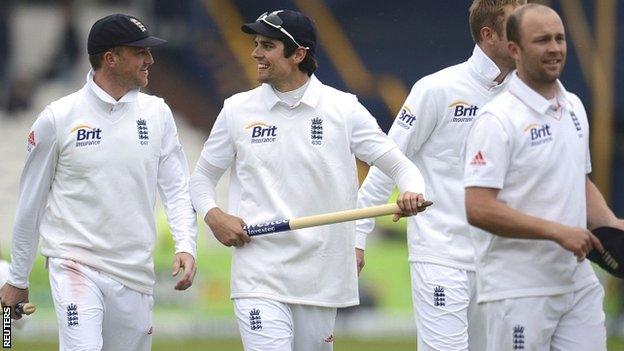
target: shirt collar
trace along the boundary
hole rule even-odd
[[[472,71],[479,80],[491,87],[495,86],[499,84],[494,80],[502,73],[498,67],[482,50],[478,45],[475,45],[472,56],[469,58],[467,62]]]
[[[107,104],[114,106],[118,104],[135,102],[138,97],[139,90],[138,88],[128,91],[122,98],[117,101],[99,86],[95,83],[94,78],[94,71],[91,69],[87,75],[86,84],[90,90],[98,99]]]
[[[309,77],[310,81],[306,90],[300,101],[300,104],[304,104],[310,107],[315,108],[319,101],[323,84],[313,75]],[[280,100],[273,90],[273,89],[269,84],[263,83],[261,87],[261,93],[263,97],[263,100],[267,109],[271,110]]]
[[[551,103],[544,97],[530,87],[519,78],[516,71],[513,71],[511,80],[508,88],[510,93],[541,115],[548,114],[554,110],[563,107],[570,109],[571,105],[566,96],[566,91],[561,82],[557,79],[557,92],[556,94],[557,106],[551,106]]]

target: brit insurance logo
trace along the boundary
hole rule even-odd
[[[101,142],[102,136],[102,132],[100,128],[96,128],[86,125],[80,125],[73,128],[70,133],[76,132],[76,142],[75,146],[79,147],[98,146]]]
[[[540,124],[531,124],[524,128],[524,133],[527,134],[530,139],[530,145],[535,146],[551,142],[553,141],[552,133],[551,128],[548,124],[538,125]]]
[[[403,106],[403,107],[398,115],[396,119],[396,123],[400,126],[405,129],[410,129],[413,125],[416,119],[414,115],[407,106]]]
[[[250,124],[244,129],[251,131],[251,144],[271,143],[277,141],[277,126],[267,124],[263,122],[254,122]]]
[[[462,100],[457,100],[450,104],[448,107],[452,112],[453,117],[451,121],[455,123],[460,123],[471,122],[477,114],[478,108],[476,105],[473,105]]]

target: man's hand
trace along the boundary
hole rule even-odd
[[[559,230],[556,230],[555,241],[565,249],[572,252],[577,258],[579,262],[583,261],[591,250],[596,249],[600,254],[605,250],[598,238],[592,234],[589,230],[582,228],[563,226],[561,226]]]
[[[425,202],[424,195],[407,191],[399,195],[396,202],[399,207],[402,211],[402,214],[393,214],[393,222],[397,222],[401,217],[415,215],[425,210],[427,206],[424,206]]]
[[[355,249],[356,261],[357,269],[358,275],[359,275],[365,264],[364,254],[364,250],[357,248]]]
[[[17,321],[23,317],[15,314],[15,307],[18,303],[27,302],[29,301],[29,292],[28,288],[24,289],[17,288],[7,283],[0,289],[0,301],[2,306],[12,306],[12,313],[11,317]]]
[[[227,214],[220,210],[220,209],[216,207],[207,212],[205,217],[205,221],[212,231],[216,239],[224,245],[229,247],[230,246],[240,247],[250,242],[250,238],[243,229],[245,223],[241,218]]]
[[[195,260],[192,255],[186,252],[180,252],[175,255],[173,264],[172,275],[176,277],[179,272],[181,268],[185,272],[180,279],[179,279],[174,288],[176,290],[185,290],[192,286],[193,282],[196,272],[197,268],[195,262]]]

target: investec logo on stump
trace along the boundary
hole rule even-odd
[[[549,124],[538,125],[540,124],[531,124],[525,127],[524,131],[529,137],[531,141],[531,146],[539,145],[553,141],[551,130]]]
[[[453,111],[453,115],[452,122],[471,122],[476,115],[479,108],[475,105],[472,105],[466,102],[461,100],[457,100],[447,107]]]
[[[263,122],[254,122],[244,128],[247,130],[251,130],[251,144],[268,143],[276,141],[277,133],[277,127],[273,125],[269,125]]]
[[[94,146],[100,144],[102,139],[101,134],[101,128],[94,128],[90,126],[86,125],[80,125],[73,128],[70,133],[76,132],[76,147]]]

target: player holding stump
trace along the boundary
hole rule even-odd
[[[163,200],[175,242],[174,276],[183,268],[184,272],[174,289],[183,290],[191,286],[195,274],[196,236],[196,217],[190,201],[187,162],[178,139],[172,113],[162,99],[139,92],[148,82],[148,69],[154,63],[150,47],[162,44],[164,40],[151,36],[144,24],[134,17],[116,14],[98,20],[89,32],[88,51],[92,68],[82,89],[48,105],[34,123],[28,138],[28,155],[21,179],[14,231],[10,278],[0,291],[2,305],[11,305],[28,300],[28,278],[35,258],[40,235],[42,240],[42,253],[47,259],[52,295],[58,319],[60,350],[147,351],[151,349],[153,290],[154,281],[153,260],[156,232],[154,217],[155,196],[158,189]]]
[[[285,10],[262,14],[254,23],[244,24],[242,31],[254,35],[252,56],[256,63],[260,87],[233,96],[226,100],[202,152],[191,181],[192,202],[220,242],[233,248],[231,293],[245,350],[270,351],[323,351],[332,349],[336,308],[358,305],[357,272],[354,248],[355,223],[347,222],[249,238],[242,228],[245,223],[256,223],[273,218],[291,218],[355,208],[358,184],[354,156],[378,166],[393,178],[404,192],[397,203],[405,215],[416,214],[424,201],[424,185],[419,171],[396,147],[379,128],[375,120],[353,95],[339,91],[323,84],[315,76],[316,31],[311,20],[300,12]],[[225,170],[231,166],[230,214],[221,211],[215,204],[215,186]]]
[[[436,205],[422,215],[408,219],[408,241],[414,311],[417,328],[419,350],[480,350],[483,334],[476,302],[474,252],[464,207],[463,168],[460,155],[466,135],[479,108],[506,90],[508,73],[516,66],[508,53],[504,25],[509,14],[525,0],[475,0],[469,8],[469,23],[475,46],[472,55],[466,62],[442,70],[425,77],[416,82],[388,134],[422,172],[428,187],[428,196]],[[373,167],[358,194],[358,207],[366,207],[386,202],[394,185],[393,181]],[[357,250],[363,258],[366,236],[373,230],[374,219],[357,221]]]
[[[510,81],[508,91],[483,107],[470,132],[466,143],[465,176],[467,217],[472,225],[476,251],[478,301],[483,306],[486,316],[487,350],[493,351],[517,349],[569,351],[606,350],[605,317],[602,308],[604,292],[586,256],[590,250],[602,251],[602,243],[588,230],[604,225],[624,229],[624,221],[615,216],[587,175],[591,171],[588,122],[584,106],[577,96],[567,91],[558,79],[562,71],[566,57],[566,38],[563,24],[556,12],[544,5],[530,4],[515,11],[509,19],[506,27],[510,52],[516,63],[517,69]]]

